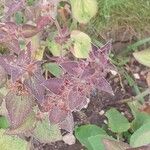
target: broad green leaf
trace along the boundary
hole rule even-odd
[[[0,128],[1,128],[5,129],[9,127],[9,123],[8,119],[4,116],[1,116],[0,119]]]
[[[114,140],[108,139],[104,139],[103,141],[105,149],[106,150],[127,150],[127,149],[131,147],[127,144],[123,142],[119,141],[119,142]]]
[[[142,64],[148,67],[150,67],[150,49],[147,49],[145,50],[133,53],[134,56],[137,61]]]
[[[48,119],[44,119],[46,120],[40,121],[38,122],[36,126],[36,127],[33,132],[33,136],[38,140],[43,143],[49,143],[61,140],[62,138],[61,133],[58,126],[56,125],[50,125],[50,123]]]
[[[131,127],[134,131],[141,127],[142,125],[148,122],[150,122],[150,115],[144,112],[142,112],[136,111],[134,118],[135,116],[135,118],[132,122]]]
[[[61,56],[61,46],[57,43],[54,41],[52,41],[48,40],[47,43],[48,48],[54,57],[55,56]]]
[[[22,134],[33,130],[37,121],[36,118],[35,113],[34,112],[30,112],[32,113],[28,114],[28,116],[24,122],[18,127],[14,129],[11,129],[7,130],[7,132],[9,135],[12,134]]]
[[[119,111],[114,108],[111,109],[106,112],[106,116],[108,119],[108,124],[111,130],[112,131],[116,133],[121,133],[126,131],[130,128],[130,124],[127,119],[127,118],[122,115]]]
[[[88,140],[89,144],[91,144],[87,147],[88,149],[89,150],[105,150],[105,147],[103,143],[103,139],[106,138],[111,138],[107,135],[104,135],[100,134],[98,135],[89,137]]]
[[[101,128],[95,125],[83,125],[75,129],[75,135],[76,137],[80,142],[82,144],[86,147],[89,149],[87,150],[93,150],[92,146],[94,145],[92,143],[94,138],[96,138],[96,140],[97,142],[99,138],[99,144],[98,142],[96,146],[99,145],[101,145],[100,140],[102,136],[105,137],[107,136],[106,132]]]
[[[79,22],[85,24],[89,22],[92,17],[96,15],[98,7],[97,0],[69,0],[71,1],[72,13],[74,18]]]
[[[16,136],[10,136],[5,134],[5,130],[1,129],[0,130],[0,149],[3,150],[29,150],[28,143],[24,140]]]
[[[56,77],[60,77],[62,75],[63,71],[59,66],[58,64],[54,63],[48,63],[44,64],[45,71],[46,70],[50,72],[50,73]]]
[[[142,126],[137,130],[134,132],[130,139],[130,145],[133,147],[138,147],[149,144],[150,142],[150,122],[147,123]]]
[[[26,0],[28,5],[31,6],[32,5],[37,1],[39,0]]]
[[[17,24],[21,24],[24,23],[24,16],[22,12],[20,11],[19,11],[15,13],[15,21]]]
[[[72,50],[73,55],[77,58],[88,58],[89,54],[90,50],[91,52],[92,47],[91,45],[91,41],[90,37],[86,34],[80,31],[76,30],[75,30],[71,32],[71,39],[73,43],[74,47],[73,52]]]

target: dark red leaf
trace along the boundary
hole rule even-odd
[[[84,94],[82,93],[76,90],[78,89],[74,88],[69,92],[68,98],[68,102],[69,108],[71,111],[75,111],[79,109],[78,108],[86,101],[86,95],[82,95]],[[81,109],[84,107],[83,105]]]
[[[69,113],[67,117],[66,116],[65,120],[60,123],[59,124],[60,128],[65,130],[71,133],[73,133],[74,125],[74,121],[72,113]]]
[[[44,86],[49,90],[55,94],[60,94],[62,92],[63,80],[58,78],[51,78],[47,80],[46,79],[43,83],[43,87]]]
[[[41,78],[38,78],[38,79],[34,76],[24,81],[24,85],[25,84],[27,88],[31,95],[32,94],[38,101],[39,102],[41,103],[45,98],[45,88],[42,84],[44,80],[41,74]]]
[[[38,30],[42,30],[44,27],[50,23],[52,19],[50,18],[52,17],[47,16],[44,16],[40,17],[37,21],[37,28]]]
[[[54,106],[49,113],[49,118],[50,122],[56,124],[61,122],[64,121],[68,114],[68,111],[58,106]]]
[[[108,82],[104,77],[101,77],[98,79],[93,80],[93,83],[94,85],[98,90],[106,92],[111,94],[114,95],[113,91],[111,86]]]
[[[84,70],[81,76],[81,79],[85,79],[92,76],[95,72],[95,69],[89,66],[87,66]]]
[[[69,74],[76,76],[79,74],[78,69],[79,66],[77,62],[73,61],[67,61],[69,62],[65,62],[60,64],[65,71]]]

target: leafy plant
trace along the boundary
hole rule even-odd
[[[9,121],[9,128],[5,133],[15,135],[26,134],[26,133],[44,143],[62,139],[59,130],[60,128],[72,133],[74,128],[74,122],[72,113],[76,111],[80,111],[88,102],[91,92],[96,89],[104,91],[113,94],[112,88],[111,87],[105,78],[107,73],[113,66],[109,60],[109,55],[111,48],[111,42],[107,42],[104,46],[99,47],[93,44],[91,38],[85,33],[76,28],[72,28],[72,25],[65,26],[58,23],[62,21],[57,18],[58,14],[57,8],[60,4],[60,0],[41,1],[43,0],[20,0],[19,2],[14,0],[10,1],[9,0],[4,3],[4,7],[7,11],[5,12],[0,24],[0,44],[4,45],[9,50],[0,55],[0,85],[3,98],[1,108]],[[80,23],[87,23],[96,14],[97,10],[96,0],[91,1],[77,0],[64,2],[64,6],[69,4],[71,7],[67,12],[68,20],[72,19],[70,13],[72,8],[73,17]],[[76,10],[78,3],[82,3],[81,7]],[[3,88],[7,89],[4,92]],[[90,139],[92,142],[93,138]]]
[[[105,115],[108,119],[108,126],[104,129],[106,129],[106,131],[103,129],[97,126],[93,125],[83,125],[79,127],[76,128],[75,133],[76,138],[89,150],[131,150],[135,148],[135,147],[139,150],[143,148],[143,150],[147,150],[147,148],[149,148],[150,139],[149,138],[150,117],[148,114],[141,112],[135,112],[138,114],[136,118],[130,124],[126,117],[122,115],[119,111],[114,108],[110,108],[105,114]],[[129,144],[122,141],[123,139],[129,141]]]
[[[138,52],[133,53],[134,56],[137,61],[142,64],[148,67],[150,67],[150,58],[149,60],[150,56],[150,49],[148,49]]]
[[[109,122],[108,123],[109,127],[111,130],[112,131],[116,133],[121,133],[126,131],[130,128],[130,124],[127,119],[126,117],[125,117],[118,111],[114,108],[111,109],[106,112],[106,117],[107,117]]]
[[[108,137],[108,136],[105,131],[106,130],[104,130],[101,128],[95,125],[83,125],[83,126],[76,128],[75,133],[76,138],[85,146],[90,150],[94,150],[98,149],[96,150],[100,149],[103,150],[104,148],[104,144],[103,146],[102,140],[104,137]]]
[[[14,136],[13,137],[5,134],[5,130],[1,129],[0,130],[0,141],[1,149],[6,150],[17,150],[15,149],[20,150],[18,149],[25,150],[29,150],[28,145],[28,143],[24,140],[18,137]]]

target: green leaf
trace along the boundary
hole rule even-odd
[[[54,41],[47,40],[47,44],[48,48],[54,57],[55,56],[61,56],[61,46],[57,43]]]
[[[27,0],[27,4],[30,6],[34,4],[37,0]]]
[[[71,39],[73,43],[74,47],[74,50],[72,51],[73,55],[77,58],[88,58],[89,54],[89,52],[90,52],[92,48],[91,43],[91,41],[90,37],[86,34],[80,31],[76,30],[75,30],[71,32]]]
[[[8,130],[7,131],[8,134],[10,135],[11,134],[15,134],[13,135],[17,134],[21,134],[26,133],[33,130],[37,121],[36,118],[35,113],[33,112],[31,112],[23,123],[18,127],[14,129],[12,128]]]
[[[105,147],[103,143],[103,139],[106,138],[111,138],[107,135],[104,135],[100,134],[98,135],[89,137],[88,140],[90,144],[88,148],[90,150],[105,150]]]
[[[79,22],[85,24],[89,22],[92,17],[96,15],[98,7],[97,7],[98,5],[96,0],[69,0],[71,1],[72,13],[74,18]]]
[[[44,119],[46,120],[41,121],[43,122],[39,121],[36,126],[36,127],[33,132],[33,136],[38,140],[43,143],[49,143],[61,140],[62,138],[61,133],[58,126],[56,125],[50,125],[50,123],[48,119]]]
[[[45,71],[46,70],[50,72],[50,73],[56,77],[60,77],[62,75],[63,71],[59,66],[58,64],[54,63],[48,63],[44,64]]]
[[[101,140],[103,136],[104,137],[108,136],[106,132],[101,128],[95,125],[82,125],[82,126],[75,129],[75,135],[76,137],[80,142],[81,143],[89,149],[87,150],[95,150],[94,144],[97,148],[99,146],[101,147],[99,148],[103,147],[103,146],[100,140]],[[96,145],[94,143],[94,141],[96,141]],[[99,149],[96,149],[96,150],[100,150]],[[104,149],[100,149],[101,150],[102,150]]]
[[[1,129],[0,130],[0,149],[3,150],[29,150],[28,145],[28,143],[24,140],[16,136],[10,136],[5,134],[5,130]]]
[[[138,147],[149,144],[150,142],[150,122],[147,123],[142,126],[137,130],[134,132],[130,139],[130,145],[133,147]]]
[[[150,49],[147,49],[145,50],[133,53],[134,56],[137,61],[142,64],[148,67],[150,67]]]
[[[150,115],[144,112],[142,112],[136,111],[134,116],[135,118],[132,122],[131,127],[134,131],[138,129],[144,124],[148,122],[150,122]]]
[[[111,130],[112,131],[116,133],[121,133],[126,131],[130,128],[130,124],[127,119],[127,118],[122,115],[119,111],[114,108],[111,109],[106,112],[106,116],[108,119],[108,124]]]
[[[19,11],[15,13],[15,21],[17,24],[21,24],[24,23],[24,16],[22,12],[20,11]]]
[[[8,119],[4,116],[1,116],[0,119],[0,128],[1,128],[5,129],[9,127],[9,123]]]
[[[114,140],[108,139],[104,139],[103,141],[105,148],[105,150],[127,150],[127,149],[131,147],[127,144],[123,142],[119,141],[119,142]]]

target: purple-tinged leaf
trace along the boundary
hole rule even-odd
[[[18,93],[13,92],[9,92],[6,96],[5,100],[6,102],[6,107],[8,111],[8,115],[10,120],[11,128],[16,128],[18,127],[24,122],[28,115],[32,110],[32,108],[34,104],[34,100],[32,96],[27,94],[25,95],[15,95]]]
[[[32,131],[35,127],[37,121],[36,118],[35,113],[33,111],[29,114],[28,114],[27,118],[25,120],[21,125],[16,128],[12,128],[7,130],[6,133],[9,134],[13,135],[26,133]]]
[[[20,77],[26,72],[20,67],[10,66],[11,70],[11,75],[10,73],[12,82],[15,82],[20,79]]]
[[[32,25],[27,24],[23,24],[25,25],[22,25],[21,29],[21,33],[23,37],[28,38],[29,38],[36,35],[39,31],[37,27]]]
[[[62,91],[63,84],[63,80],[58,78],[51,78],[47,80],[46,79],[43,83],[43,87],[44,86],[49,90],[55,94],[60,94]]]
[[[14,55],[10,55],[7,57],[6,55],[6,57],[2,56],[0,56],[0,63],[1,65],[9,75],[11,75],[12,82],[16,82],[15,81],[19,80],[24,77],[25,78],[30,78],[28,77],[33,76],[38,69],[41,68],[41,65],[43,62],[31,60],[31,43],[29,42],[26,47],[27,47],[27,50],[23,50],[19,53],[18,57]],[[10,57],[10,56],[11,56],[11,60]]]
[[[72,113],[69,113],[67,117],[66,116],[65,120],[60,123],[59,124],[60,128],[65,130],[71,133],[73,133],[74,125],[74,121]]]
[[[54,106],[50,111],[49,113],[49,117],[50,123],[58,124],[59,123],[63,121],[64,121],[68,114],[68,111],[64,109],[66,108],[62,108],[58,106]]]
[[[8,44],[6,41],[6,46],[7,46],[9,50],[15,52],[17,54],[19,54],[20,50],[20,48],[19,41],[17,39],[13,39],[10,41],[8,41]]]
[[[30,94],[31,94],[39,101],[37,102],[42,102],[45,98],[45,89],[43,85],[42,87],[42,84],[43,80],[39,80],[34,77],[32,77],[24,81],[24,83],[26,86]]]
[[[58,34],[55,38],[55,41],[60,44],[62,44],[68,40],[70,34],[68,28],[64,28],[59,31],[60,32],[59,35]]]
[[[76,109],[76,111],[79,111],[84,108],[87,108],[90,101],[86,96],[86,100],[85,98],[84,100]]]
[[[65,62],[60,64],[65,71],[69,74],[76,76],[79,74],[78,69],[79,66],[77,62],[73,61],[67,61],[69,62]]]
[[[79,108],[81,104],[83,104],[84,101],[85,103],[86,99],[86,95],[82,95],[84,94],[79,91],[78,92],[76,88],[73,88],[69,93],[68,97],[68,101],[69,109],[72,111],[76,111],[77,109],[78,108]]]
[[[18,27],[15,23],[11,22],[6,22],[2,24],[1,23],[0,34],[0,43],[3,44],[9,49],[17,54],[21,51],[20,50],[18,38]]]
[[[81,79],[85,79],[92,76],[95,72],[95,69],[89,66],[87,66],[84,70],[81,76]]]
[[[94,87],[95,86],[99,91],[103,91],[111,94],[114,95],[114,93],[111,86],[108,82],[104,77],[101,77],[98,79],[93,80]]]
[[[37,29],[40,30],[41,30],[50,23],[52,19],[48,16],[44,16],[40,17],[37,21]]]
[[[19,66],[17,66],[13,63],[15,62],[9,61],[11,59],[7,58],[9,59],[5,58],[4,59],[1,55],[0,59],[0,63],[1,65],[8,74],[11,75],[11,78],[13,82],[14,82],[19,79],[20,75],[22,75],[24,73],[23,69]]]

